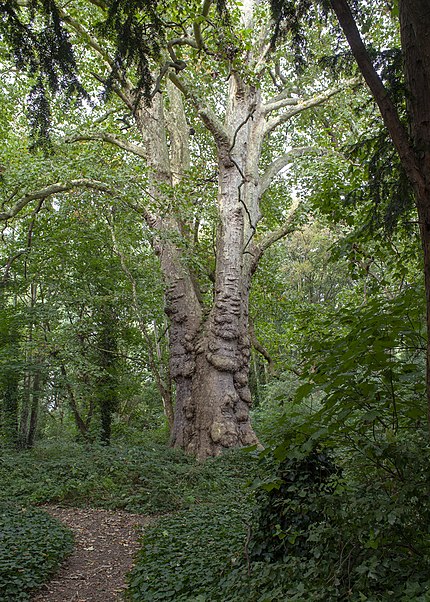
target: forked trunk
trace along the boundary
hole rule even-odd
[[[216,269],[213,305],[194,336],[188,338],[188,352],[191,358],[192,369],[185,386],[177,387],[177,403],[172,443],[202,458],[220,454],[224,449],[257,444],[258,440],[251,426],[249,413],[251,398],[248,382],[250,355],[250,340],[248,330],[248,310],[250,279],[250,270],[244,254],[251,232],[250,221],[255,214],[256,192],[254,165],[249,159],[259,144],[258,139],[253,146],[252,133],[257,121],[253,122],[252,117],[255,105],[255,91],[232,78],[230,89],[230,104],[227,110],[226,125],[231,140],[228,147],[218,146],[219,174],[218,208],[219,220],[217,237]]]
[[[161,97],[156,97],[151,107],[141,107],[134,116],[144,139],[148,165],[152,173],[151,196],[160,204],[160,210],[145,216],[154,233],[154,248],[159,257],[165,284],[165,310],[169,320],[170,374],[175,386],[175,412],[171,444],[193,454],[201,459],[220,454],[224,449],[258,443],[248,418],[251,399],[248,383],[250,344],[248,332],[248,302],[251,269],[244,258],[257,216],[255,208],[257,191],[255,158],[258,154],[260,139],[253,145],[252,134],[259,120],[254,120],[256,92],[233,76],[230,85],[229,105],[225,117],[226,137],[217,141],[219,172],[218,213],[219,218],[216,248],[216,267],[213,304],[211,308],[203,306],[196,278],[175,241],[182,235],[182,225],[174,216],[165,213],[165,200],[158,184],[162,183],[175,187],[189,166],[188,141],[189,127],[186,121],[180,93],[169,85],[169,116],[167,126],[173,124],[169,130],[170,154],[166,141],[166,121]]]

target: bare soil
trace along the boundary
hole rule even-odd
[[[73,530],[75,538],[75,548],[72,554],[61,566],[57,574],[33,598],[31,602],[116,602],[122,599],[121,593],[125,588],[125,576],[132,566],[133,556],[138,548],[138,541],[144,527],[155,519],[122,511],[111,511],[96,509],[65,508],[45,505],[44,510]]]

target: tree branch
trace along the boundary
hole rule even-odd
[[[400,120],[397,110],[388,93],[372,62],[368,52],[364,44],[349,6],[347,0],[331,0],[331,4],[361,72],[380,110],[384,123],[387,128],[402,162],[404,168],[409,178],[416,190],[425,187],[424,180],[419,170],[414,152],[407,133]]]
[[[266,191],[277,174],[286,166],[293,162],[294,158],[303,156],[307,153],[315,153],[319,155],[327,154],[326,150],[313,147],[298,147],[292,149],[283,155],[274,160],[266,169],[260,180],[260,196]]]
[[[131,94],[129,90],[125,91],[120,89],[118,86],[112,85],[111,88],[114,93],[122,100],[129,110],[133,113],[135,109],[134,101]],[[91,72],[91,74],[94,78],[105,86],[107,85],[107,80],[94,72]]]
[[[85,40],[87,44],[97,52],[102,58],[107,67],[109,67],[114,74],[115,72],[115,63],[108,53],[90,33],[77,20],[72,17],[61,8],[59,6],[59,13],[65,23],[69,25]],[[133,89],[133,85],[125,76],[122,78],[116,78],[118,82],[123,88],[125,91],[129,92]],[[115,92],[114,88],[112,88]]]
[[[275,243],[296,230],[296,225],[294,222],[299,204],[300,203],[296,200],[293,204],[289,215],[284,223],[279,228],[263,237],[259,243],[253,248],[253,258],[250,269],[252,275],[255,271],[261,258],[267,249]]]
[[[296,104],[293,109],[286,111],[271,119],[267,123],[265,130],[265,135],[274,130],[278,126],[284,123],[296,115],[306,110],[323,104],[336,94],[338,94],[347,88],[359,84],[361,80],[355,79],[349,80],[342,85],[329,89],[324,92],[306,100],[301,100]],[[275,102],[265,106],[270,108],[265,110],[268,112],[275,110],[270,106],[278,104]],[[290,99],[282,99],[277,102],[280,103],[285,102]]]
[[[256,351],[257,351],[264,357],[268,364],[269,373],[273,374],[274,370],[274,362],[268,351],[266,349],[256,337],[254,327],[253,320],[249,317],[249,333],[252,345]]]
[[[68,136],[64,139],[66,143],[72,143],[80,141],[95,141],[97,140],[111,144],[138,156],[142,158],[146,158],[146,154],[145,149],[140,146],[119,138],[111,134],[101,132],[99,133],[91,133],[79,135]]]
[[[112,69],[115,67],[114,61],[109,55],[106,50],[103,49],[98,42],[77,20],[72,17],[60,7],[58,7],[59,13],[64,22],[71,26],[79,35],[81,35],[91,48],[93,48],[103,59],[106,64]]]
[[[17,201],[9,211],[0,212],[0,221],[5,221],[15,216],[27,205],[34,200],[42,199],[57,193],[66,192],[76,188],[82,187],[97,190],[101,192],[112,192],[108,185],[100,181],[83,178],[63,183],[56,183],[36,191],[27,194]]]
[[[303,100],[297,96],[293,97],[291,96],[292,92],[291,89],[285,89],[281,90],[281,92],[272,98],[267,101],[263,106],[263,110],[266,115],[275,110],[283,108],[287,106],[295,106]]]
[[[3,267],[4,271],[2,279],[1,284],[5,285],[8,279],[10,270],[12,265],[14,261],[24,254],[28,253],[29,249],[30,248],[26,248],[18,251],[13,255],[11,255],[8,259],[6,263]]]
[[[201,31],[201,24],[196,21],[193,25],[193,31],[196,44],[198,49],[203,49],[205,47]],[[203,3],[201,13],[202,17],[207,18],[212,2],[212,0],[204,0]]]
[[[230,149],[231,143],[229,136],[222,123],[218,119],[213,111],[206,107],[194,92],[175,74],[171,72],[169,76],[170,79],[176,86],[192,103],[196,109],[200,117],[207,128],[211,132],[218,147]]]

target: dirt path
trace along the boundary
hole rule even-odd
[[[113,602],[121,599],[120,593],[125,588],[125,575],[131,569],[133,556],[138,548],[138,540],[144,526],[151,522],[151,518],[119,511],[110,511],[94,509],[63,508],[52,506],[44,506],[45,510],[73,530],[75,537],[75,550],[61,567],[59,571],[48,584],[43,587],[31,602]]]

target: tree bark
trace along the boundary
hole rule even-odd
[[[200,458],[217,455],[227,448],[257,444],[258,440],[251,426],[249,414],[251,398],[248,382],[250,355],[250,342],[248,330],[248,311],[250,280],[249,264],[244,253],[252,237],[258,217],[258,204],[257,191],[258,169],[254,164],[254,151],[258,157],[261,140],[253,136],[255,127],[261,122],[252,119],[256,106],[256,92],[233,76],[230,83],[229,100],[225,123],[230,140],[228,147],[222,139],[217,145],[219,173],[218,211],[219,217],[217,241],[214,302],[206,318],[202,322],[190,348],[193,354],[194,369],[190,383],[189,396],[185,404],[176,408],[175,423],[172,440],[173,444],[193,453]]]
[[[68,399],[69,403],[76,425],[81,436],[86,440],[88,436],[88,427],[82,418],[79,412],[76,401],[71,384],[70,384],[65,366],[61,364],[60,368],[64,381],[68,395]]]
[[[18,428],[18,410],[19,388],[19,376],[18,372],[9,369],[3,376],[2,382],[3,388],[2,411],[2,428],[3,442],[6,447],[13,448],[17,448],[19,435]]]
[[[44,380],[39,369],[35,373],[33,380],[32,387],[32,396],[30,417],[27,441],[26,446],[31,449],[34,445],[38,422],[39,412],[39,406],[42,389],[44,385]]]
[[[23,392],[21,398],[21,408],[19,420],[19,440],[18,445],[19,449],[24,449],[27,447],[29,426],[29,419],[31,407],[30,394],[31,384],[32,382],[31,375],[28,371],[24,376],[23,383]]]

